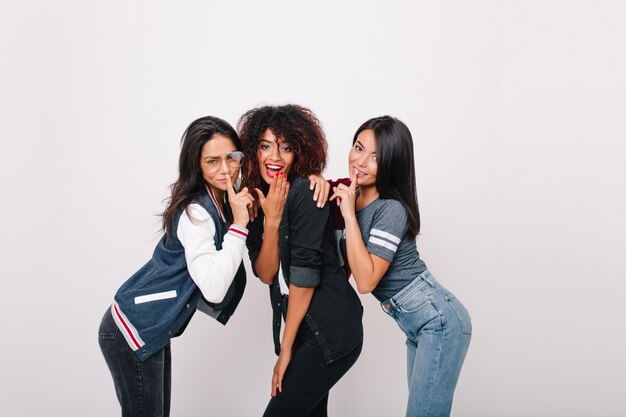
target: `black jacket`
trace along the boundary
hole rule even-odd
[[[286,283],[302,287],[316,287],[304,321],[309,327],[322,350],[326,363],[329,364],[349,353],[363,341],[362,318],[363,309],[355,291],[349,283],[341,263],[328,204],[322,209],[318,208],[312,198],[313,192],[309,188],[309,181],[296,177],[292,182],[279,229],[279,254],[281,267]],[[277,275],[270,286],[270,295],[273,312],[273,334],[276,355],[280,353],[280,340],[281,312],[286,313],[285,303],[288,298],[281,296]],[[264,217],[262,213],[248,226],[249,232],[247,243],[253,270],[256,276],[255,264],[261,248],[263,233]]]

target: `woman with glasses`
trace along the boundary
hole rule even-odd
[[[355,363],[361,351],[363,337],[362,328],[362,307],[357,295],[348,281],[340,259],[328,205],[319,209],[311,197],[313,192],[305,179],[309,174],[321,172],[326,165],[327,143],[320,123],[311,110],[295,105],[255,107],[240,118],[239,127],[247,163],[243,168],[244,184],[257,192],[261,208],[259,215],[249,226],[250,232],[247,244],[253,270],[262,282],[269,285],[273,313],[273,332],[275,351],[278,356],[271,380],[271,399],[263,416],[327,416],[328,391]],[[280,340],[281,315],[285,321],[284,334]]]
[[[184,133],[179,161],[179,177],[171,187],[171,195],[162,217],[163,236],[158,243],[150,260],[124,283],[115,294],[113,303],[106,311],[99,327],[99,344],[111,373],[123,416],[169,416],[170,402],[171,366],[170,339],[181,334],[198,308],[225,325],[235,310],[243,294],[246,278],[242,260],[248,231],[249,211],[253,204],[253,198],[246,187],[236,194],[232,185],[238,176],[243,155],[239,136],[228,123],[218,118],[208,116],[193,121]]]
[[[406,417],[449,416],[454,392],[470,341],[472,329],[470,317],[461,302],[440,284],[427,269],[416,248],[415,239],[421,226],[417,199],[412,137],[406,125],[394,117],[384,116],[368,120],[356,131],[348,159],[350,181],[339,181],[330,200],[336,200],[345,222],[345,228],[341,244],[344,256],[347,260],[359,291],[364,294],[371,292],[381,303],[383,311],[394,319],[407,337],[407,375],[409,392]]]

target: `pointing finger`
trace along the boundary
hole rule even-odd
[[[350,179],[351,183],[349,188],[353,190],[356,190],[357,182],[357,175],[353,168],[351,172]]]
[[[230,175],[227,174],[226,177],[227,191],[229,200],[231,201],[235,198],[235,194],[230,176]]]

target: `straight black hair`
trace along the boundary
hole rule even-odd
[[[174,219],[179,208],[188,206],[204,189],[205,185],[200,166],[200,159],[203,146],[218,133],[231,139],[237,150],[242,151],[241,141],[233,127],[227,122],[219,118],[211,116],[205,116],[194,121],[187,127],[181,139],[182,146],[179,161],[179,178],[170,186],[171,195],[168,200],[167,207],[162,215],[162,227],[165,233],[169,234],[169,226]]]
[[[389,116],[380,116],[366,121],[357,130],[354,136],[353,145],[356,141],[358,136],[363,130],[370,129],[374,132],[376,143],[376,151],[377,169],[376,188],[381,198],[398,200],[405,207],[409,223],[408,232],[413,240],[420,232],[420,218],[418,204],[413,149],[413,141],[410,131],[404,123],[396,118]]]

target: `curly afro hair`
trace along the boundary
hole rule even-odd
[[[257,188],[268,189],[261,176],[257,157],[260,139],[268,128],[272,133],[290,144],[294,151],[294,163],[288,177],[307,177],[312,174],[319,174],[325,169],[327,161],[327,141],[321,123],[310,109],[298,105],[291,104],[280,106],[265,106],[252,109],[245,113],[238,122],[238,127],[245,157],[245,163],[242,167],[243,183],[251,189]]]

